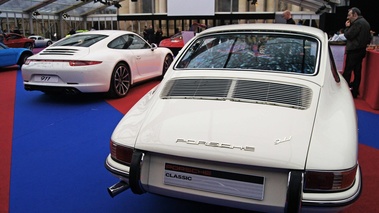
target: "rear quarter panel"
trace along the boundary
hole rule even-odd
[[[309,170],[338,170],[351,168],[357,163],[358,151],[358,132],[356,112],[354,102],[347,84],[343,77],[339,74],[340,82],[336,82],[332,75],[331,68],[331,64],[329,60],[329,53],[327,50],[327,41],[324,46],[323,57],[321,62],[320,71],[325,73],[325,81],[321,88],[317,111],[315,119],[315,123],[310,145],[306,168]]]

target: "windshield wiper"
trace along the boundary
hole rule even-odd
[[[232,43],[230,50],[229,48],[229,53],[226,61],[223,67],[223,68],[227,68],[226,67],[230,60],[231,56],[233,52],[232,51],[237,41],[237,38],[235,38],[233,44]]]

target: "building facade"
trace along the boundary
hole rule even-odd
[[[108,29],[116,29],[133,31],[142,34],[144,27],[150,25],[156,30],[161,27],[164,37],[172,36],[177,30],[192,30],[194,24],[209,27],[228,24],[247,23],[264,23],[283,22],[281,15],[282,11],[287,10],[291,10],[296,20],[318,20],[319,16],[312,11],[300,5],[291,4],[286,0],[214,0],[188,1],[186,2],[196,2],[188,7],[188,10],[200,9],[204,6],[202,2],[210,2],[214,9],[212,15],[170,15],[169,8],[171,1],[184,1],[182,0],[85,0],[80,1],[74,0],[63,0],[51,1],[50,5],[42,1],[35,5],[28,5],[20,0],[12,0],[0,5],[0,27],[5,32],[10,32],[16,30],[25,36],[32,35],[41,35],[54,40],[64,37],[71,29],[80,30],[87,30],[94,28],[99,30]],[[200,31],[205,27],[200,27],[193,30]]]

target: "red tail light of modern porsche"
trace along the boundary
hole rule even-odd
[[[96,65],[102,63],[101,61],[69,61],[69,65],[72,66],[83,66]]]
[[[100,64],[103,62],[101,61],[90,61],[72,60],[37,60],[27,59],[25,63],[25,65],[29,65],[31,62],[50,63],[54,62],[59,63],[64,62],[69,63],[70,66],[87,66]]]
[[[342,191],[347,189],[351,187],[354,183],[357,170],[357,165],[351,169],[342,171],[309,171],[305,173],[305,181],[304,190],[309,192],[336,191]]]

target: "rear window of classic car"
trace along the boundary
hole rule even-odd
[[[313,74],[316,72],[317,58],[319,46],[318,40],[312,37],[300,35],[251,33],[233,33],[231,34],[219,34],[210,36],[200,37],[192,43],[185,54],[177,64],[176,68],[183,69],[226,69],[231,70],[235,69],[242,70],[251,70],[266,71],[285,72],[307,74]]]

